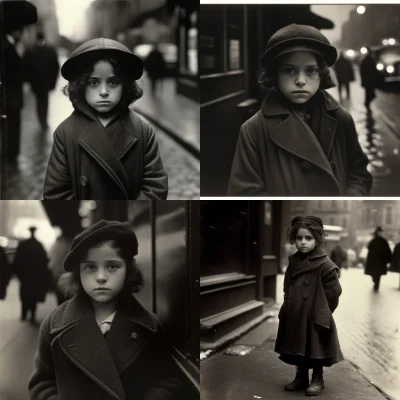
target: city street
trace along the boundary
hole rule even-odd
[[[8,190],[7,199],[42,199],[43,184],[53,139],[53,132],[62,121],[69,116],[73,109],[69,99],[61,93],[61,89],[67,82],[60,76],[55,90],[50,94],[48,123],[50,127],[45,133],[40,130],[35,111],[35,99],[29,87],[25,87],[24,107],[22,113],[21,150],[18,166],[8,166]],[[154,126],[163,162],[169,177],[169,192],[168,199],[198,199],[200,194],[200,169],[199,160],[181,146],[159,127]],[[142,82],[138,82],[143,86],[148,86]],[[147,101],[146,105],[151,105],[151,102]],[[64,60],[60,60],[61,65]]]
[[[33,326],[28,322],[22,322],[19,320],[20,316],[20,303],[18,295],[19,287],[19,282],[14,278],[9,285],[6,299],[0,302],[0,400],[28,400],[29,398],[27,387],[30,376],[33,370],[33,362],[37,344],[39,326]],[[41,322],[52,309],[56,307],[56,297],[52,294],[47,294],[46,301],[38,304],[37,315],[38,322]]]
[[[371,192],[371,196],[398,196],[400,192],[397,183],[397,178],[400,172],[400,118],[399,114],[400,92],[391,92],[379,90],[376,91],[376,97],[371,104],[372,113],[369,116],[364,105],[365,94],[363,89],[360,84],[360,78],[358,72],[358,67],[355,66],[356,77],[356,81],[350,84],[350,90],[351,96],[350,100],[343,100],[342,106],[350,112],[355,122],[356,128],[362,148],[367,155],[370,161],[369,170],[373,176],[373,187]],[[338,88],[332,88],[327,91],[338,100]],[[345,92],[344,90],[341,97],[345,98]]]

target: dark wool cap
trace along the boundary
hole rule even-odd
[[[132,258],[138,254],[138,243],[137,238],[131,226],[128,222],[111,221],[101,220],[81,233],[76,236],[72,242],[70,251],[64,261],[64,269],[69,272],[76,268],[81,256],[91,247],[97,243],[106,240],[115,240],[120,246],[131,250],[132,254]]]
[[[306,217],[300,216],[296,216],[291,222],[292,227],[298,223],[303,223],[311,225],[318,225],[323,228],[323,224],[322,220],[318,217],[314,216],[304,216]]]
[[[115,57],[129,72],[133,80],[139,79],[143,73],[143,61],[129,50],[126,46],[117,41],[106,38],[96,38],[86,42],[73,51],[70,57],[63,65],[61,69],[61,73],[64,78],[69,81],[79,75],[93,57],[95,53],[102,54]]]
[[[265,68],[273,61],[281,55],[287,53],[286,51],[289,47],[306,46],[311,49],[315,49],[315,52],[322,55],[326,63],[330,67],[335,63],[337,58],[337,51],[335,47],[331,45],[328,39],[317,29],[311,26],[303,25],[291,24],[279,30],[272,35],[268,42],[265,50],[260,59],[261,65]]]

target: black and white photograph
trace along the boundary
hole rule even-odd
[[[197,43],[199,4],[195,0],[1,0],[0,4],[1,38],[0,56],[1,156],[1,199],[54,200],[183,200],[200,199],[200,124],[198,90],[198,56]]]
[[[293,196],[361,197],[366,196],[383,197],[400,196],[400,188],[396,183],[400,168],[400,124],[398,120],[400,100],[400,47],[399,43],[400,4],[337,5],[285,4],[215,4],[208,2],[200,6],[200,33],[199,56],[201,133],[202,147],[201,195],[206,197]]]
[[[326,400],[400,400],[400,383],[398,376],[400,365],[400,314],[400,201],[390,200],[206,200],[201,200],[200,326],[201,372],[201,400],[234,400],[253,399],[276,400],[298,400],[314,396]]]
[[[200,373],[198,312],[199,306],[199,220],[200,205],[198,201],[72,201],[2,200],[0,207],[0,400],[98,399],[177,400],[200,399]]]

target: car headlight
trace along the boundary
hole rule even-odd
[[[384,69],[384,65],[382,63],[378,63],[376,66],[376,68],[380,71],[382,71]]]
[[[386,71],[391,74],[392,73],[396,70],[394,69],[393,65],[390,65],[386,67]]]

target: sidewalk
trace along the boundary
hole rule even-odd
[[[133,109],[146,118],[152,123],[158,126],[194,155],[200,157],[200,112],[198,103],[184,96],[177,94],[176,89],[176,78],[166,78],[159,86],[155,97],[152,96],[150,82],[145,75],[138,83],[144,92],[143,97],[133,104]]]
[[[245,336],[238,340],[235,344],[255,346],[251,352],[243,356],[234,356],[218,353],[201,362],[201,384],[202,400],[248,400],[252,399],[285,400],[298,400],[307,398],[303,391],[295,392],[284,392],[284,385],[292,380],[295,371],[294,367],[281,362],[274,350],[275,337],[278,325],[277,319],[269,319]],[[348,361],[344,361],[324,370],[325,388],[317,398],[323,400],[382,400],[387,399],[371,384]]]

